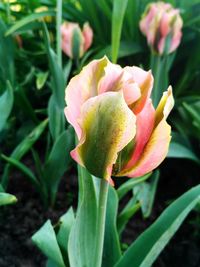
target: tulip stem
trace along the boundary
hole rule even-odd
[[[62,68],[62,59],[61,42],[61,31],[60,29],[62,21],[62,0],[57,0],[57,4],[56,21],[56,43],[57,41],[56,45],[57,53],[58,63],[61,68]]]
[[[160,88],[160,84],[161,64],[161,57],[152,53],[151,56],[151,67],[154,77],[154,85],[152,93],[152,97],[153,103],[155,107],[158,105],[158,102],[161,96],[162,90],[164,90],[164,88]]]
[[[153,53],[151,55],[151,69],[154,76],[154,85],[152,93],[152,97],[153,103],[155,107],[158,105],[159,101],[162,96],[162,93],[168,88],[166,88],[168,84],[168,74],[169,70],[168,61],[168,56],[164,56],[156,55]]]
[[[95,259],[95,267],[101,267],[102,263],[103,249],[104,242],[105,228],[106,210],[107,205],[107,201],[108,191],[109,185],[107,181],[103,179],[101,179],[100,189],[99,196],[98,217],[97,215],[97,234],[96,245],[95,254],[96,252]]]

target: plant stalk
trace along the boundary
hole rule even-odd
[[[103,179],[101,179],[100,188],[99,198],[98,215],[97,220],[98,218],[97,225],[97,232],[96,247],[95,254],[96,252],[95,259],[95,267],[101,267],[102,263],[103,249],[104,242],[105,228],[106,210],[107,205],[107,201],[108,191],[109,185],[107,181]]]
[[[62,0],[57,0],[57,5],[56,22],[56,48],[58,63],[61,68],[62,68],[62,59],[61,42],[61,33],[60,29],[62,22]]]
[[[152,99],[154,107],[156,107],[157,106],[162,93],[162,90],[164,90],[164,88],[160,88],[161,70],[161,57],[152,53],[151,56],[151,68],[154,78],[154,85],[152,93]]]

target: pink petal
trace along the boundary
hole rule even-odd
[[[104,74],[104,69],[108,62],[107,58],[105,56],[104,58],[90,62],[87,66],[84,67],[80,73],[71,79],[65,91],[65,98],[67,106],[65,109],[65,113],[66,117],[69,122],[74,128],[76,132],[79,140],[81,136],[81,128],[79,124],[80,116],[81,112],[81,108],[84,102],[90,98],[90,97],[98,95],[97,87],[100,80]]]
[[[124,71],[126,71],[131,75],[133,80],[136,82],[139,87],[141,92],[141,96],[137,102],[134,105],[132,109],[135,114],[136,114],[140,113],[149,97],[150,97],[153,86],[153,77],[151,73],[151,71],[145,71],[138,67],[126,67],[125,66]]]
[[[93,33],[92,29],[89,25],[89,23],[85,23],[83,27],[83,31],[82,32],[84,40],[84,51],[87,51],[90,46],[91,46],[93,39]]]
[[[170,18],[168,14],[166,13],[164,13],[161,19],[160,24],[160,32],[162,37],[165,37],[169,34],[170,30]]]
[[[99,80],[98,89],[98,94],[101,94],[105,92],[112,91],[117,91],[120,89],[117,89],[118,83],[119,83],[121,79],[123,74],[123,70],[119,65],[115,64],[113,64],[107,59],[108,61],[106,66],[104,70],[104,74],[100,81]]]
[[[155,130],[154,130],[152,135],[149,140],[143,152],[143,154],[141,158],[135,166],[133,170],[128,173],[127,172],[127,176],[132,177],[138,177],[143,175],[151,171],[160,165],[161,163],[165,158],[168,152],[169,145],[171,138],[171,127],[167,124],[168,123],[164,120],[159,123],[159,124]]]
[[[166,38],[164,37],[163,37],[159,40],[158,44],[158,48],[157,49],[159,53],[159,55],[162,55],[164,51]]]
[[[168,152],[169,145],[171,138],[171,129],[170,125],[166,121],[167,117],[169,114],[174,104],[174,101],[172,93],[172,89],[173,88],[169,87],[167,92],[164,93],[162,98],[156,110],[155,124],[154,125],[155,127],[146,145],[143,150],[140,159],[128,169],[125,169],[117,176],[126,175],[129,177],[136,177],[141,176],[151,171],[157,167],[163,161],[166,156]]]
[[[140,28],[142,32],[146,35],[147,34],[149,29],[149,25],[154,18],[154,16],[155,16],[157,12],[157,8],[155,4],[150,4],[147,8],[145,12],[146,15],[141,19],[140,24]]]
[[[80,31],[79,25],[76,23],[66,22],[61,25],[61,31],[62,39],[61,44],[63,52],[71,58],[72,58],[72,41],[73,33],[75,29],[79,29]]]
[[[152,133],[152,131],[154,127],[155,116],[155,112],[154,108],[150,99],[149,99],[145,105],[142,111],[137,115],[136,120],[136,128],[135,145],[133,154],[130,160],[124,168],[124,169],[128,169],[132,167],[137,161],[140,157],[146,144],[148,141]]]
[[[123,87],[123,92],[125,100],[128,106],[129,105],[130,105],[137,101],[141,96],[141,92],[139,86],[138,87],[137,83],[131,82],[133,83],[125,83]]]
[[[131,74],[126,71],[126,68],[122,69],[119,65],[113,64],[109,61],[107,65],[105,68],[105,74],[100,81],[98,87],[98,93],[101,94],[108,91],[115,91],[115,92],[119,91],[123,91],[124,97],[127,104],[130,105],[141,97],[140,89],[137,84],[134,80]]]

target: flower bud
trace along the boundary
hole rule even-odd
[[[147,38],[147,42],[154,52],[158,53],[159,55],[168,54],[176,50],[180,43],[182,35],[182,28],[183,22],[178,9],[174,9],[169,3],[158,2],[156,3],[152,3],[148,5],[145,11],[142,16],[140,23],[140,29]]]
[[[86,51],[88,50],[92,43],[93,37],[93,32],[91,28],[88,23],[83,24],[83,29],[82,31],[77,23],[65,22],[64,22],[61,27],[62,41],[62,48],[63,52],[71,58],[76,59],[81,58]]]

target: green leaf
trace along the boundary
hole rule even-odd
[[[43,30],[45,45],[48,57],[50,72],[51,70],[52,80],[52,91],[55,98],[55,100],[58,106],[62,110],[62,114],[60,115],[63,115],[63,109],[65,105],[64,97],[65,95],[65,81],[61,67],[58,63],[57,56],[53,50],[50,45],[50,40],[47,28],[45,24],[43,22]]]
[[[40,72],[35,76],[37,77],[36,80],[36,86],[38,90],[42,89],[48,77],[48,72]]]
[[[0,183],[0,193],[5,193],[5,191],[2,185]]]
[[[5,91],[0,97],[0,115],[1,113],[0,120],[0,132],[2,131],[9,116],[13,106],[14,95],[13,94],[13,90],[9,82],[7,82],[7,87]]]
[[[44,173],[45,181],[48,186],[50,191],[51,199],[52,203],[54,203],[57,191],[57,188],[59,183],[62,176],[69,166],[70,161],[71,163],[70,151],[72,150],[74,139],[74,134],[72,127],[69,127],[68,130],[63,132],[59,137],[54,144],[44,168]]]
[[[154,200],[157,187],[157,185],[159,177],[159,171],[155,171],[152,175],[148,181],[149,182],[144,182],[137,185],[133,188],[134,195],[135,195],[137,200],[140,202],[141,206],[141,208],[144,218],[146,218],[150,216]]]
[[[49,125],[50,132],[53,139],[54,140],[56,140],[64,129],[66,120],[64,116],[63,108],[61,108],[58,106],[54,95],[51,95],[48,105],[48,109]]]
[[[48,119],[47,119],[42,122],[36,127],[33,130],[28,136],[23,139],[21,143],[17,145],[13,152],[11,153],[10,158],[14,158],[14,159],[19,161],[31,148],[38,139],[45,129],[48,123]],[[7,164],[4,169],[1,182],[3,187],[6,188],[8,183],[8,178],[10,170],[11,165],[9,164]]]
[[[130,56],[138,53],[142,51],[142,47],[137,43],[136,43],[121,41],[118,55],[118,59],[121,58],[128,56]],[[105,55],[110,59],[111,59],[112,47],[113,46],[109,45],[97,52],[99,53],[95,54],[94,58],[97,59],[101,58]]]
[[[15,74],[14,63],[14,46],[13,39],[9,36],[10,37],[5,37],[5,33],[7,29],[7,27],[1,18],[3,17],[1,15],[0,18],[0,64],[0,80],[2,84],[2,88],[0,88],[0,89],[7,87],[6,84],[8,80],[11,84],[13,87]],[[2,93],[1,89],[0,91],[0,93]]]
[[[139,210],[141,206],[139,202],[138,204],[136,197],[134,195],[129,201],[125,207],[121,212],[118,217],[117,222],[117,226],[119,234],[121,235],[121,234],[125,228],[126,225],[132,216]]]
[[[105,235],[104,243],[103,258],[102,267],[113,267],[116,262],[118,261],[121,256],[121,251],[119,239],[116,225],[116,221],[118,208],[118,197],[115,190],[110,186],[109,189],[108,193],[107,206],[106,216]]]
[[[48,259],[46,265],[46,267],[58,267],[56,263],[51,260]]]
[[[191,148],[189,148],[185,145],[184,144],[173,141],[170,144],[170,145],[167,157],[170,158],[180,158],[189,159],[194,161],[199,164],[200,164],[200,160],[199,159],[194,153]]]
[[[28,98],[24,89],[22,88],[25,86],[21,85],[16,88],[15,94],[15,98],[17,106],[26,116],[28,119],[32,119],[33,123],[37,125],[39,122],[39,121],[36,116],[35,111],[31,105],[30,99]],[[27,82],[29,81],[25,81],[25,83]],[[33,70],[34,72],[34,69]]]
[[[9,163],[20,170],[21,172],[25,174],[30,181],[39,188],[40,186],[40,185],[36,177],[32,171],[25,165],[16,159],[11,157],[8,157],[2,154],[1,157]]]
[[[118,55],[118,52],[120,44],[120,40],[122,28],[123,21],[126,9],[128,2],[128,0],[114,0],[113,3],[112,23],[112,59],[113,63],[116,63]]]
[[[65,81],[65,83],[66,85],[71,71],[72,65],[72,61],[70,58],[65,66],[64,65],[63,73]]]
[[[115,266],[116,267],[125,267],[129,266],[140,267],[150,267],[156,259],[160,253],[176,232],[183,222],[189,213],[196,205],[200,199],[200,184],[190,190],[184,194],[171,204],[151,226],[139,236],[133,244],[128,249],[123,256]]]
[[[136,178],[132,178],[128,179],[128,181],[124,183],[119,187],[117,191],[119,199],[120,199],[129,191],[133,189],[133,187],[140,183],[141,183],[146,180],[150,177],[152,173],[151,172],[143,176]]]
[[[0,206],[11,204],[15,203],[17,200],[15,196],[7,193],[4,193],[0,192]]]
[[[62,252],[62,253],[65,257],[65,259],[68,259],[68,245],[69,235],[72,227],[75,221],[75,216],[72,208],[71,208],[59,219],[60,227],[57,236],[57,240]]]
[[[56,263],[58,267],[65,267],[64,261],[59,247],[57,242],[55,233],[51,223],[49,219],[32,237],[32,240],[37,247],[51,260]]]
[[[193,120],[198,122],[200,125],[200,122],[199,113],[197,109],[191,105],[188,105],[188,104],[184,102],[183,105],[184,109],[186,110]],[[199,105],[198,106],[199,108]]]
[[[81,166],[81,174],[80,172],[82,183],[83,181],[82,187],[83,191],[82,200],[78,210],[75,222],[72,227],[69,238],[68,248],[70,267],[95,266],[94,260],[95,248],[96,225],[97,221],[97,203],[95,189],[92,176],[87,172],[88,171]]]
[[[14,25],[6,32],[6,36],[11,34],[15,32],[27,24],[35,20],[40,19],[47,16],[55,16],[55,11],[51,10],[42,12],[36,13],[34,13],[25,17],[19,21],[14,23]]]

